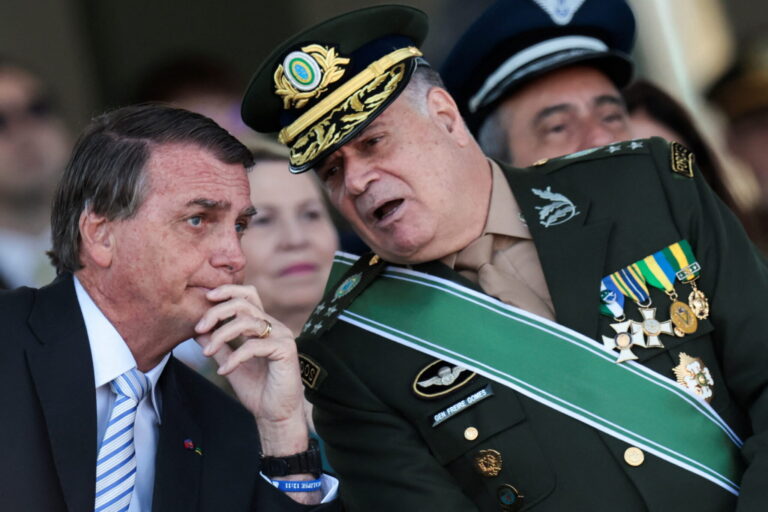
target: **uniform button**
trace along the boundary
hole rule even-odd
[[[504,484],[497,489],[497,497],[501,510],[507,512],[511,512],[519,510],[523,505],[523,497],[516,488],[508,484]]]
[[[625,450],[624,455],[624,459],[627,464],[634,467],[640,466],[644,461],[645,456],[643,451],[636,447],[630,447]]]
[[[477,439],[479,432],[477,428],[470,426],[465,429],[464,434],[465,439],[469,441],[473,441]]]

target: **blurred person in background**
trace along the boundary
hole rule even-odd
[[[316,177],[311,174],[293,175],[287,172],[288,160],[284,152],[280,154],[267,151],[254,152],[255,167],[249,175],[252,201],[257,211],[242,242],[246,258],[245,282],[257,287],[266,311],[286,325],[297,337],[323,294],[335,252],[338,247],[338,237]]]
[[[152,67],[141,77],[133,99],[135,103],[161,102],[202,114],[210,118],[248,146],[251,138],[261,138],[243,123],[239,112],[240,98],[243,87],[243,79],[228,64],[210,57],[199,55],[186,55],[167,60]]]
[[[726,137],[728,148],[732,154],[748,165],[754,173],[761,187],[761,215],[765,215],[768,210],[768,39],[749,44],[730,69],[710,87],[707,96],[722,112],[727,117]]]
[[[57,181],[65,166],[71,143],[63,121],[57,113],[51,96],[39,79],[27,69],[0,57],[0,288],[13,288],[26,285],[37,286],[47,283],[55,274],[45,253],[50,247],[49,215],[51,198]]]
[[[680,103],[661,88],[647,80],[636,80],[622,91],[630,119],[632,135],[636,138],[648,138],[654,136],[659,136],[668,140],[679,142],[691,150],[702,173],[716,194],[734,211],[738,211],[739,207],[725,184],[720,165],[713,151],[705,141],[690,115]]]
[[[713,190],[728,207],[736,213],[753,242],[759,247],[764,254],[768,253],[768,240],[759,214],[746,208],[737,202],[727,185],[723,168],[714,151],[707,143],[690,115],[683,105],[661,88],[647,80],[636,80],[622,91],[630,118],[632,135],[636,138],[644,138],[659,136],[671,141],[679,142],[692,151],[702,174]]]
[[[532,0],[500,0],[491,6],[461,37],[442,66],[441,73],[447,89],[455,99],[467,124],[487,156],[522,167],[547,159],[631,138],[627,114],[619,89],[628,83],[634,70],[629,55],[635,38],[635,20],[629,5],[623,0],[590,0],[567,3],[549,3]]]

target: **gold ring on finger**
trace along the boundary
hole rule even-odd
[[[272,330],[272,325],[268,320],[264,319],[263,321],[267,324],[266,325],[264,329],[261,333],[256,335],[257,338],[265,338],[269,336]]]

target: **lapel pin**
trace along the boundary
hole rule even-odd
[[[189,438],[184,440],[183,444],[185,449],[191,451],[193,451],[198,455],[202,456],[203,453],[201,448],[199,446],[195,446],[194,442],[190,439]]]

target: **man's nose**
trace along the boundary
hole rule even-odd
[[[345,163],[344,175],[345,183],[345,187],[348,193],[354,196],[364,193],[373,181],[377,178],[378,174],[374,167],[361,159],[348,159]]]
[[[237,273],[243,270],[245,266],[245,257],[238,234],[233,230],[231,234],[221,237],[213,250],[211,261],[212,266],[224,269],[231,273]]]
[[[581,140],[581,144],[577,151],[605,145],[624,140],[624,137],[619,137],[616,132],[608,127],[599,119],[591,119],[583,129],[583,136]]]

